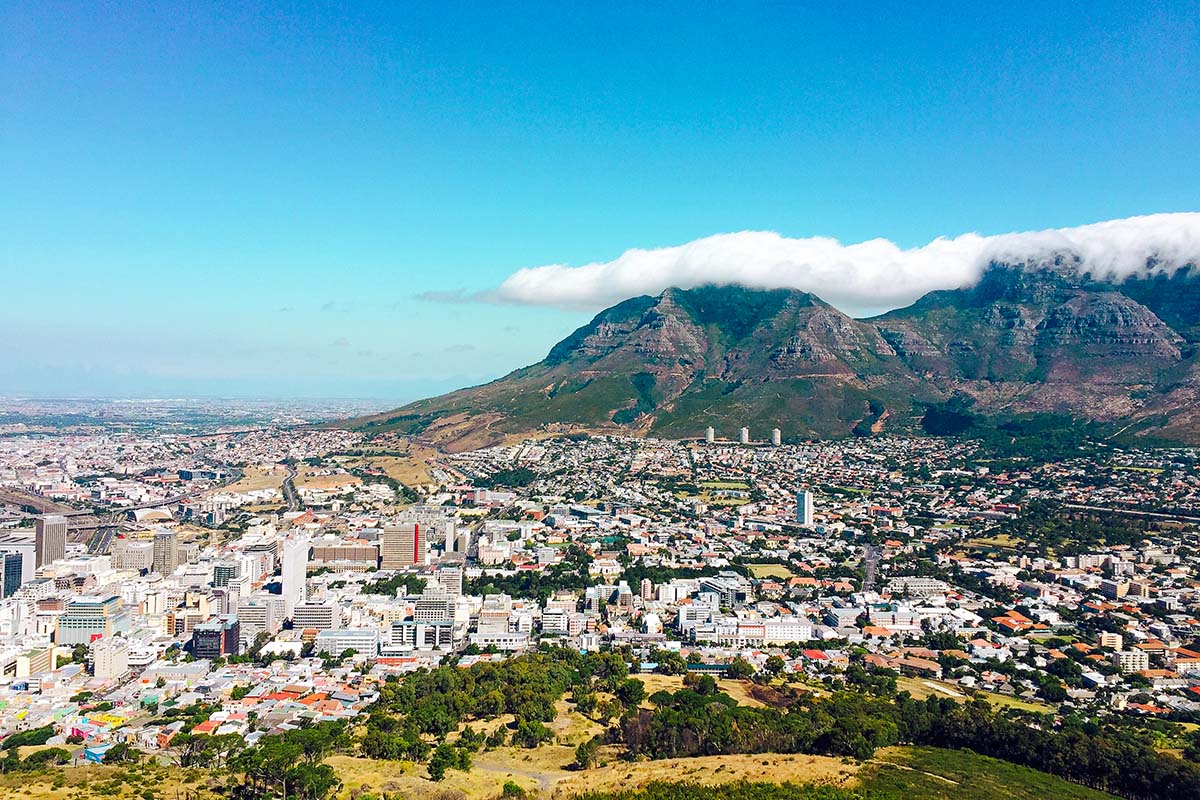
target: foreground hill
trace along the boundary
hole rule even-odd
[[[405,432],[452,450],[470,449],[537,432],[606,431],[680,438],[700,436],[709,424],[729,438],[744,424],[760,439],[776,426],[789,438],[830,437],[919,428],[928,408],[948,405],[980,415],[1054,413],[1183,442],[1200,443],[1200,281],[1192,270],[1116,284],[1096,281],[1061,266],[993,265],[975,287],[931,293],[907,308],[866,320],[854,320],[811,294],[790,290],[754,290],[733,286],[669,289],[656,297],[635,297],[607,309],[552,348],[545,359],[498,380],[346,423],[361,430]]]

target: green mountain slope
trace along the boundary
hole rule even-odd
[[[980,413],[1059,413],[1189,441],[1200,441],[1200,376],[1195,343],[1200,283],[1192,272],[1119,284],[1098,282],[1061,268],[994,265],[975,287],[930,293],[909,307],[868,320],[854,320],[813,295],[791,290],[755,290],[734,286],[669,289],[657,297],[636,297],[611,307],[555,345],[544,360],[494,381],[347,423],[362,430],[404,432],[451,449],[471,449],[528,434],[578,431],[617,432],[681,438],[700,436],[709,424],[731,438],[743,424],[759,439],[778,426],[787,438],[830,437],[886,431],[916,431],[928,405],[952,401]]]

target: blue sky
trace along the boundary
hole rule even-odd
[[[882,236],[912,248],[940,236],[1055,228],[1155,212],[1196,211],[1200,179],[1200,3],[911,4],[595,4],[383,4],[323,5],[48,3],[5,3],[0,21],[0,267],[4,274],[0,394],[370,396],[399,401],[490,378],[537,359],[590,313],[520,304],[442,303],[416,299],[423,293],[488,291],[521,267],[609,261],[628,249],[664,247],[719,233],[753,229],[855,242]]]

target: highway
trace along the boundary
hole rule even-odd
[[[282,488],[287,505],[288,511],[298,511],[300,507],[300,503],[294,482],[297,472],[296,467],[290,464],[285,464],[288,474],[283,483]]]

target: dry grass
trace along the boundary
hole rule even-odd
[[[775,783],[825,783],[840,786],[852,785],[858,764],[831,757],[804,755],[759,754],[755,755],[732,755],[660,760],[634,763],[610,761],[602,767],[584,772],[573,772],[555,784],[552,792],[554,797],[568,797],[590,790],[606,790],[634,788],[653,781],[692,782],[708,785],[718,785],[742,780],[755,781],[769,780]]]
[[[416,444],[406,445],[403,456],[387,455],[371,455],[346,459],[342,462],[347,469],[364,468],[381,470],[389,477],[409,487],[427,486],[432,481],[428,464],[438,453],[431,448]]]
[[[294,481],[298,489],[302,487],[321,490],[332,490],[344,487],[360,485],[363,479],[344,473],[338,473],[326,475],[316,474],[326,471],[321,468],[302,468]]]
[[[0,800],[15,798],[30,798],[36,800],[87,800],[105,798],[120,800],[141,800],[143,791],[151,790],[157,798],[189,798],[193,800],[215,800],[223,794],[214,782],[221,776],[199,771],[186,771],[161,765],[134,768],[88,764],[84,766],[63,767],[52,771],[0,775]]]
[[[764,708],[765,704],[751,695],[750,690],[753,685],[748,681],[743,681],[728,679],[718,679],[717,683],[721,691],[727,694],[741,705]],[[677,691],[683,687],[683,676],[668,676],[651,673],[631,676],[643,682],[646,688],[647,695],[651,695],[660,690],[671,692]]]
[[[287,473],[285,468],[280,465],[271,465],[265,469],[258,466],[248,466],[244,470],[243,477],[237,482],[228,487],[212,492],[247,492],[271,488],[280,489]]]
[[[931,695],[965,702],[971,699],[965,687],[938,681],[900,676],[897,680],[897,690],[907,691],[916,699],[923,699]],[[1054,709],[1050,706],[1042,703],[985,691],[977,691],[976,694],[981,696],[993,706],[1007,707],[1044,714],[1053,713]]]
[[[504,748],[475,755],[471,772],[450,771],[440,784],[429,781],[425,767],[401,762],[384,762],[340,756],[327,760],[337,771],[343,783],[342,798],[358,791],[395,793],[416,800],[431,800],[445,793],[461,793],[468,800],[482,800],[497,797],[506,781],[518,784],[527,791],[558,798],[569,798],[584,791],[637,787],[653,781],[689,781],[718,785],[743,780],[763,780],[765,775],[776,782],[851,784],[858,766],[835,758],[803,755],[736,755],[635,762],[620,761],[615,749],[606,747],[601,756],[601,766],[582,772],[570,768],[574,759],[574,747],[549,744],[532,750]]]

